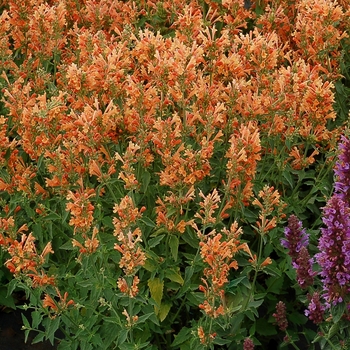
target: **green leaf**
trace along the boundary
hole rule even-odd
[[[196,235],[194,234],[193,229],[191,230],[192,229],[188,226],[186,226],[186,230],[185,231],[182,235],[181,237],[183,241],[184,241],[192,247],[196,249],[198,248],[199,241]]]
[[[142,217],[140,220],[140,222],[144,223],[147,226],[152,228],[156,227],[156,225],[149,217],[145,216],[146,217]]]
[[[334,306],[331,307],[332,321],[335,324],[340,320],[344,313],[346,308],[346,306],[345,302],[341,302],[343,303],[339,303]]]
[[[5,287],[1,287],[0,290],[0,305],[2,305],[13,309],[17,309],[16,308],[13,297],[11,295],[7,295],[7,288]]]
[[[189,329],[191,328],[183,327],[177,335],[175,335],[175,339],[171,345],[172,348],[176,348],[181,344],[187,341],[192,337],[191,332],[193,330]]]
[[[102,221],[103,225],[109,228],[114,229],[113,220],[112,222],[112,217],[108,216],[104,216],[106,217],[103,217]]]
[[[183,285],[184,281],[180,273],[173,268],[169,268],[171,269],[166,269],[165,273],[165,277],[166,277],[172,281],[175,282],[180,283],[178,284]]]
[[[43,216],[43,220],[47,221],[51,221],[55,220],[60,219],[60,217],[57,213],[51,212],[52,213],[47,214],[49,215]]]
[[[119,347],[117,348],[121,348],[121,345],[124,344],[127,338],[129,331],[128,329],[122,329],[119,331],[118,338],[118,343]]]
[[[152,248],[156,246],[162,241],[165,236],[163,233],[162,235],[160,235],[154,238],[150,239],[148,243],[150,249],[151,248]]]
[[[178,253],[179,244],[179,240],[177,236],[173,235],[170,235],[169,240],[170,251],[171,251],[174,261],[177,261]]]
[[[171,302],[165,302],[161,304],[160,309],[158,315],[159,318],[161,322],[164,321],[164,320],[168,314],[171,308],[172,304]]]
[[[30,324],[28,320],[24,314],[22,313],[21,315],[23,323],[23,325],[27,328],[31,328]]]
[[[7,298],[11,295],[14,290],[18,285],[18,280],[16,279],[12,279],[9,283],[7,289],[7,293],[6,298]]]
[[[77,249],[77,248],[73,246],[72,241],[67,241],[67,242],[60,246],[59,249],[66,250],[73,250]]]
[[[40,333],[36,335],[32,342],[32,344],[40,343],[43,342],[45,335],[45,333],[44,332],[40,332]]]
[[[243,283],[246,287],[247,285],[247,281],[249,285],[247,288],[250,288],[250,284],[248,279],[247,276],[242,276],[237,278],[236,278],[231,281],[230,282],[227,287],[228,289],[234,287],[235,287],[241,283]]]
[[[284,280],[283,276],[277,277],[274,276],[269,278],[266,281],[266,285],[268,286],[268,290],[266,291],[271,292],[279,295],[282,289]]]
[[[153,313],[149,313],[144,315],[143,315],[138,318],[137,323],[138,324],[144,323],[145,321],[153,315]]]
[[[150,182],[151,177],[150,173],[146,171],[146,172],[143,173],[141,183],[141,191],[142,193],[146,193],[148,186]]]
[[[151,296],[156,303],[160,306],[163,295],[164,282],[162,281],[158,278],[154,278],[154,279],[148,281],[148,285],[150,290]],[[160,308],[155,306],[155,313],[158,314],[159,310],[159,309]]]
[[[265,267],[264,267],[263,271],[268,274],[273,276],[277,276],[280,277],[281,275],[281,271],[275,266],[273,265],[276,265],[274,261],[272,264]]]
[[[288,315],[288,320],[290,320],[293,324],[300,325],[304,325],[308,320],[308,318],[301,313],[294,311]]]
[[[26,329],[24,333],[25,333],[25,337],[24,342],[27,343],[28,338],[30,331],[31,330]]]
[[[46,333],[46,339],[48,339],[53,346],[54,342],[54,337],[55,333],[59,327],[60,323],[60,317],[57,317],[53,319],[49,319],[48,328],[47,326]]]
[[[31,313],[32,321],[32,327],[36,329],[38,328],[39,324],[40,324],[42,319],[42,314],[38,311],[36,310]]]

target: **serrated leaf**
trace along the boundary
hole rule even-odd
[[[175,338],[172,344],[171,345],[172,348],[176,348],[181,344],[187,341],[192,337],[191,333],[192,329],[184,327],[183,327],[177,335],[175,335]]]
[[[38,328],[39,324],[40,324],[42,319],[42,314],[38,311],[36,310],[31,313],[32,321],[32,327],[36,329]]]
[[[268,274],[273,276],[277,276],[279,277],[281,276],[281,272],[278,268],[273,265],[275,265],[274,263],[271,265],[269,265],[263,268],[265,269],[263,271]]]
[[[165,277],[166,277],[170,280],[174,282],[179,283],[181,285],[183,285],[184,281],[180,273],[178,272],[173,268],[169,269],[166,269],[165,273]]]
[[[149,217],[145,216],[146,217],[143,217],[139,220],[147,226],[152,228],[156,227],[156,225]]]
[[[160,306],[163,295],[164,282],[162,281],[158,278],[154,278],[154,279],[148,281],[148,285],[150,290],[151,296],[156,303]],[[158,314],[159,310],[159,309],[160,308],[155,306],[155,313]]]
[[[144,323],[145,321],[153,315],[153,313],[149,313],[144,315],[143,315],[138,318],[137,323],[138,324]]]
[[[167,302],[165,302],[161,304],[158,315],[159,319],[161,322],[164,321],[164,320],[168,314],[171,308],[172,304],[173,303]]]
[[[46,339],[49,340],[52,345],[54,344],[54,337],[55,333],[59,327],[60,321],[60,317],[57,317],[53,319],[49,319],[49,323],[47,328],[46,331]]]
[[[73,246],[72,241],[67,241],[67,242],[60,246],[59,249],[66,250],[74,250],[77,248]]]
[[[283,276],[278,277],[272,276],[266,280],[266,285],[268,286],[268,290],[266,291],[271,292],[276,294],[280,294],[281,290],[283,286],[284,279]]]
[[[304,325],[308,320],[308,319],[304,314],[297,312],[293,312],[289,314],[288,319],[289,320],[294,324],[299,325]]]
[[[157,268],[157,267],[154,262],[148,259],[145,261],[145,265],[144,263],[143,268],[150,272],[154,272]]]
[[[158,236],[154,238],[153,238],[148,241],[149,248],[152,248],[156,246],[162,241],[165,236],[164,234]]]
[[[148,186],[150,182],[151,176],[149,172],[145,171],[142,176],[141,185],[141,192],[146,193]]]
[[[243,280],[247,280],[249,284],[249,280],[248,280],[247,276],[242,276],[237,278],[236,278],[230,281],[230,282],[227,287],[229,288],[234,287],[236,287],[238,284],[243,283],[245,286],[246,284],[247,283]],[[250,288],[250,283],[249,286]]]
[[[45,335],[45,334],[46,333],[42,332],[38,334],[37,334],[34,339],[33,338],[32,344],[40,343],[43,342]]]
[[[332,322],[335,324],[339,322],[339,321],[343,315],[346,309],[346,305],[345,302],[341,302],[343,303],[339,303],[334,306],[331,307],[332,318]]]
[[[292,176],[290,172],[290,171],[285,170],[284,172],[283,170],[283,176],[286,180],[291,188],[292,189],[294,188],[294,184]]]
[[[7,289],[7,293],[6,298],[8,298],[12,293],[17,286],[18,284],[18,280],[16,279],[12,279],[9,283]]]
[[[177,261],[178,253],[179,244],[179,240],[177,236],[173,235],[170,235],[169,240],[169,244],[171,253],[173,257],[174,261]]]
[[[108,216],[104,216],[102,220],[103,225],[109,228],[114,229],[113,220],[112,222],[112,217]]]
[[[7,295],[7,288],[5,287],[1,287],[0,290],[0,305],[1,305],[14,309],[16,309],[16,306],[14,302],[14,298],[10,295]]]

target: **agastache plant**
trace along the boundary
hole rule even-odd
[[[339,146],[340,154],[334,170],[336,177],[334,188],[334,193],[327,203],[323,210],[323,222],[326,227],[321,229],[321,235],[318,246],[320,253],[316,254],[316,259],[321,268],[320,274],[325,292],[323,296],[325,298],[327,307],[343,302],[350,289],[349,285],[350,283],[350,221],[349,216],[350,210],[349,206],[350,190],[350,140],[343,135],[342,142]]]

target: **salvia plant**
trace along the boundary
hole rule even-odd
[[[22,309],[23,333],[35,343],[48,340],[60,350],[121,349],[310,349],[345,349],[349,348],[350,288],[350,166],[349,115],[350,63],[349,50],[350,8],[347,0],[168,0],[164,1],[68,0],[0,0],[0,82],[1,88],[0,147],[0,304],[4,309]]]

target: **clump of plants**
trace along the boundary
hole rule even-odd
[[[346,1],[314,0],[269,0],[246,4],[243,0],[203,1],[126,1],[104,0],[14,1],[1,2],[0,28],[1,104],[0,131],[0,304],[10,308],[22,308],[31,311],[31,319],[23,315],[24,333],[36,332],[35,342],[59,340],[58,349],[246,349],[280,347],[346,349],[349,296],[348,256],[349,168],[348,114],[350,8]],[[14,292],[25,293],[25,305],[15,305]]]

